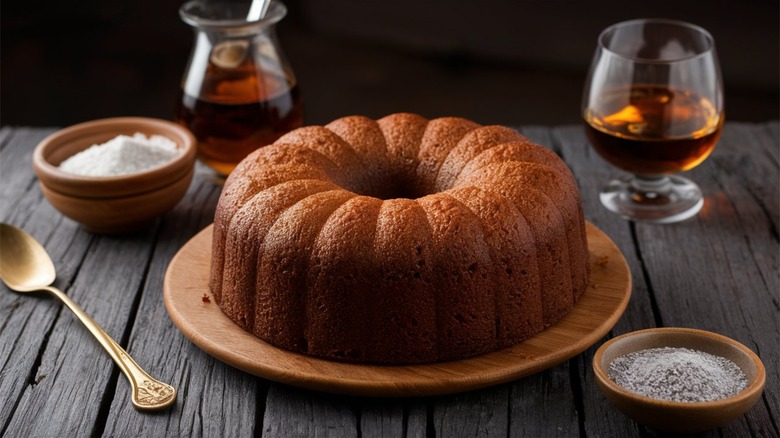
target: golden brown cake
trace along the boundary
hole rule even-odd
[[[461,359],[513,345],[556,322],[571,309],[586,287],[588,254],[581,201],[574,177],[557,155],[504,126],[484,126],[459,118],[428,119],[403,112],[376,121],[360,116],[344,117],[327,125],[300,128],[246,157],[227,179],[215,214],[210,288],[222,311],[241,327],[275,346],[324,358],[354,362],[400,364]]]

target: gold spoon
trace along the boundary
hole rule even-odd
[[[89,330],[106,350],[129,380],[132,388],[132,403],[138,410],[158,410],[168,407],[175,401],[176,391],[172,386],[154,379],[141,369],[123,348],[115,341],[76,304],[70,298],[57,288],[50,286],[56,278],[55,268],[51,259],[45,249],[31,236],[22,230],[8,224],[0,223],[0,277],[9,288],[18,292],[47,291],[63,302]]]

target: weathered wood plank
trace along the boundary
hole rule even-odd
[[[710,315],[707,321],[715,321],[722,317],[728,318],[734,313],[732,308],[715,312],[686,305],[689,301],[721,303],[708,297],[707,292],[713,291],[711,283],[702,284],[691,276],[690,272],[702,273],[710,283],[719,277],[730,262],[722,258],[715,260],[709,256],[712,252],[707,241],[712,238],[712,230],[691,229],[704,218],[715,217],[722,223],[717,229],[728,230],[739,226],[740,219],[723,207],[713,208],[719,201],[729,196],[710,184],[702,186],[706,193],[710,193],[704,211],[695,219],[678,224],[664,226],[643,224],[636,224],[636,238],[640,245],[633,250],[640,259],[638,265],[624,249],[634,276],[634,293],[627,312],[615,331],[640,329],[652,326],[652,321],[640,321],[650,313],[645,310],[636,311],[636,301],[645,296],[652,297],[657,303],[645,303],[658,306],[658,320],[664,325],[676,325],[696,327],[696,315]],[[604,175],[587,174],[591,171],[605,168],[604,163],[587,148],[565,146],[588,145],[578,128],[571,127],[556,130],[561,136],[563,155],[570,163],[577,163],[579,159],[572,159],[573,155],[585,151],[585,163],[589,154],[597,158],[581,168],[574,164],[575,172],[581,185],[587,216],[609,234],[621,248],[628,238],[608,230],[609,225],[601,220],[614,223],[621,221],[599,206],[597,198],[587,199],[593,193],[597,194],[599,188],[587,189],[582,187],[596,181],[606,181]],[[590,434],[593,429],[588,426],[597,426],[595,430],[616,432],[616,424],[593,424],[607,418],[608,423],[614,422],[613,417],[598,412],[588,413],[594,405],[600,409],[604,406],[603,398],[596,392],[590,369],[591,352],[583,354],[583,368],[581,374],[584,406],[586,410],[586,430]],[[729,432],[743,435],[766,426],[768,422],[764,421],[757,425],[729,425]],[[637,273],[649,273],[651,280],[646,291],[639,290],[642,283],[637,281]],[[715,165],[709,161],[692,173],[694,179]],[[727,155],[731,149],[728,145],[717,148],[712,160],[717,162],[717,151],[724,149]],[[669,279],[671,272],[677,272],[677,280],[671,287]],[[753,236],[766,236],[766,227],[761,231],[753,230]],[[744,224],[756,224],[746,218],[740,218]],[[768,269],[776,275],[777,269],[775,264]],[[600,211],[592,211],[593,204],[599,207]],[[728,138],[731,133],[727,128],[724,138]],[[732,245],[725,240],[718,245]],[[702,328],[715,329],[712,325],[708,327],[698,324]],[[750,170],[735,165],[734,169]],[[755,334],[762,331],[749,330]],[[640,429],[630,433],[639,433]],[[639,320],[632,319],[639,315]]]
[[[55,323],[34,378],[35,384],[29,384],[23,393],[16,412],[5,432],[12,436],[77,436],[91,434],[98,420],[100,400],[105,396],[115,366],[109,357],[81,324],[66,310]],[[66,289],[66,293],[115,339],[120,339],[125,329],[143,278],[143,268],[150,255],[154,234],[152,229],[132,236],[96,238],[89,250],[72,286]]]
[[[176,405],[163,415],[150,415],[136,411],[131,405],[128,385],[120,378],[116,384],[115,395],[111,403],[103,433],[107,436],[164,436],[171,430],[183,436],[253,436],[256,426],[257,394],[265,384],[260,380],[215,360],[189,342],[172,323],[164,307],[162,296],[163,277],[170,261],[181,246],[196,233],[213,221],[213,212],[221,189],[210,182],[201,166],[186,196],[174,209],[163,216],[161,225],[138,311],[129,340],[129,352],[159,378],[172,384],[179,391]]]
[[[0,128],[0,152],[10,143],[9,141],[13,133],[14,128],[6,126]]]
[[[576,395],[571,385],[570,366],[570,360],[550,369],[514,382],[510,387],[509,436],[514,437],[536,437],[545,436],[580,437],[579,421],[576,407]]]
[[[428,399],[418,398],[411,401],[408,407],[408,413],[405,426],[406,426],[406,438],[422,438],[428,436],[428,428],[429,424],[428,419],[429,404]]]
[[[579,436],[579,420],[575,389],[572,385],[570,366],[571,361],[567,361],[536,375],[514,382],[510,387],[509,436],[523,436],[532,437],[549,435],[554,432],[557,436]],[[522,133],[530,139],[553,150],[560,155],[564,154],[560,142],[554,140],[550,129],[543,127],[528,127],[520,129]]]
[[[360,436],[366,438],[394,438],[404,438],[404,406],[403,402],[399,400],[377,399],[368,399],[360,402]]]
[[[358,423],[355,412],[346,398],[294,388],[280,384],[272,383],[269,388],[263,422],[263,436],[270,437],[321,437],[346,438],[358,436]]]
[[[433,425],[436,436],[456,436],[503,437],[508,435],[509,413],[509,385],[501,385],[496,387],[443,397],[437,400],[434,405],[433,418]]]
[[[717,170],[718,181],[738,184],[745,190],[733,201],[745,201],[754,206],[762,209],[769,220],[772,227],[771,233],[776,235],[780,227],[780,198],[778,194],[778,175],[780,175],[778,157],[780,145],[776,136],[772,137],[772,127],[778,124],[762,125],[746,123],[730,123],[725,128],[721,138],[712,155],[705,163],[712,162]],[[766,229],[755,230],[757,236],[765,235]]]
[[[766,136],[767,141],[764,143],[769,153],[773,158],[775,162],[780,162],[780,120],[775,120],[773,121],[769,121],[761,124],[760,134],[759,135],[763,137]]]
[[[39,356],[47,342],[54,323],[60,317],[61,307],[58,301],[41,294],[19,294],[10,291],[2,284],[0,292],[0,341],[0,382],[0,390],[4,395],[0,400],[0,432],[9,423],[14,407],[26,389],[37,383],[35,373]],[[45,232],[39,227],[29,227],[32,223],[11,222],[31,231],[33,235],[40,240],[51,255],[57,267],[63,266],[54,284],[64,289],[72,281],[75,270],[82,259],[90,242],[89,238],[76,238],[80,233],[75,224],[67,223],[57,226],[56,218],[52,216],[50,226]],[[61,264],[58,260],[69,259],[73,265]],[[36,225],[45,225],[37,221]]]
[[[71,221],[65,219],[44,200],[36,184],[32,184],[34,176],[28,160],[32,149],[46,131],[39,132],[24,130],[18,136],[13,130],[3,129],[4,140],[14,145],[0,151],[0,186],[4,192],[2,215],[3,221],[23,228],[43,244],[52,258],[57,269],[56,286],[65,289],[71,282],[86,253],[92,238]],[[23,295],[12,292],[2,285],[0,289],[0,361],[0,393],[5,394],[0,399],[0,433],[6,429],[25,390],[36,383],[36,373],[37,363],[55,322],[60,316],[61,307],[58,302],[44,295],[32,294]],[[8,199],[17,200],[12,207],[6,203]]]
[[[706,196],[705,207],[695,219],[670,226],[637,225],[637,236],[646,267],[652,278],[655,297],[665,325],[699,328],[734,338],[756,351],[768,367],[767,388],[768,398],[777,397],[778,345],[780,341],[777,298],[778,246],[777,236],[767,232],[773,226],[762,199],[779,197],[780,185],[770,182],[777,173],[777,168],[753,135],[748,135],[744,125],[727,125],[723,137],[711,158],[690,173],[691,178],[699,184]],[[752,432],[761,434],[776,430],[772,420],[778,417],[777,406],[759,402],[748,414],[729,426],[729,432],[747,436]],[[759,175],[767,195],[751,196],[750,192],[757,193],[757,181],[747,174]]]
[[[586,218],[606,233],[618,246],[626,259],[632,274],[632,296],[625,313],[607,338],[640,329],[655,327],[656,323],[653,307],[652,295],[645,277],[641,259],[634,242],[634,237],[630,223],[608,211],[600,204],[599,193],[603,185],[619,173],[604,161],[591,149],[581,126],[568,126],[552,130],[552,140],[573,172],[580,187]],[[605,398],[597,388],[592,371],[592,360],[594,352],[604,342],[601,341],[570,362],[571,370],[579,396],[579,420],[582,429],[588,436],[636,436],[639,432],[638,426],[632,421],[618,412]]]
[[[0,186],[0,216],[4,218],[17,207],[18,202],[25,199],[31,186],[35,183],[36,179],[31,167],[33,151],[38,142],[55,130],[51,128],[7,128],[3,131],[2,144],[7,146],[3,148],[0,157],[0,178],[2,182]]]

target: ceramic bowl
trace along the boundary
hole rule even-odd
[[[749,349],[735,340],[710,332],[700,330],[683,328],[657,328],[637,331],[622,335],[607,342],[598,349],[593,360],[593,370],[599,388],[613,405],[637,422],[663,431],[688,433],[709,430],[725,424],[739,417],[754,405],[762,393],[765,383],[765,369],[759,357]],[[660,400],[640,395],[618,385],[608,377],[609,365],[615,358],[641,350],[663,347],[684,348],[696,350],[727,358],[740,367],[747,377],[748,385],[744,390],[728,398],[707,402],[676,402]]]
[[[124,117],[97,120],[79,124],[57,131],[40,142],[33,153],[32,166],[39,179],[42,191],[47,200],[60,212],[83,225],[88,231],[104,234],[124,233],[149,226],[158,216],[173,207],[186,193],[193,175],[196,156],[196,142],[192,133],[185,128],[172,122],[158,119],[135,117]],[[83,176],[63,171],[58,167],[61,162],[73,155],[95,144],[102,144],[122,134],[131,136],[136,133],[142,133],[146,135],[162,135],[173,141],[183,152],[172,160],[160,166],[144,171],[126,175],[105,177]]]

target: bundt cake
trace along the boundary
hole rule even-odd
[[[360,116],[344,117],[324,126],[308,126],[288,133],[272,145],[257,150],[240,163],[226,181],[215,213],[210,288],[222,311],[244,329],[275,346],[323,358],[362,363],[405,364],[461,359],[513,345],[551,325],[568,312],[586,288],[588,255],[581,200],[574,177],[557,155],[504,126],[482,126],[461,118],[428,119],[403,112],[375,120]]]

